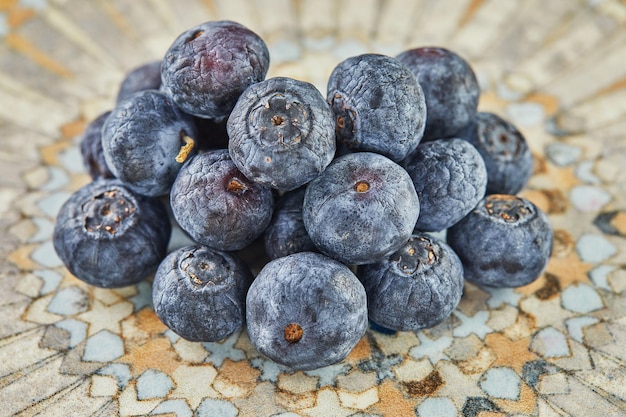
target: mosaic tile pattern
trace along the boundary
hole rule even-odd
[[[617,0],[572,1],[512,0],[343,0],[188,0],[176,3],[161,1],[8,0],[0,2],[0,257],[0,315],[0,416],[66,415],[79,416],[423,416],[626,416],[626,170],[626,4]],[[467,283],[460,306],[446,322],[428,331],[385,334],[371,328],[345,361],[319,370],[293,372],[257,354],[244,331],[218,343],[192,343],[176,336],[159,322],[151,308],[150,281],[118,290],[95,289],[77,280],[62,266],[50,243],[55,214],[70,193],[88,181],[76,146],[86,123],[112,106],[119,82],[129,68],[160,57],[177,34],[194,24],[219,17],[243,22],[267,40],[273,59],[269,76],[286,75],[312,82],[323,92],[330,70],[343,58],[368,51],[394,55],[410,46],[445,45],[466,57],[474,65],[482,87],[481,108],[510,118],[528,138],[536,160],[536,170],[524,195],[548,213],[555,230],[555,246],[547,270],[536,282],[518,289],[482,289]],[[185,241],[178,234],[172,248]]]

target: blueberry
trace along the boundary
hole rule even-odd
[[[104,154],[102,143],[102,129],[107,118],[111,112],[107,111],[100,115],[88,124],[81,138],[80,145],[80,149],[84,165],[92,180],[99,178],[115,178],[115,176],[108,167]]]
[[[241,24],[230,21],[209,21],[189,29],[178,36],[165,54],[161,70],[163,90],[187,113],[200,117],[218,119],[228,117],[240,94],[250,85],[263,80],[269,67],[269,51],[264,41],[256,34]]]
[[[447,241],[458,255],[464,266],[464,279],[480,285],[499,287],[517,287],[527,285],[539,277],[547,264],[551,255],[553,236],[552,228],[546,215],[531,202],[523,198],[510,195],[489,195],[472,211],[463,219],[447,231]]]
[[[137,193],[149,196],[159,196],[167,194],[185,160],[196,152],[194,137],[196,136],[195,126],[191,117],[182,112],[163,94],[155,90],[146,90],[134,94],[116,106],[105,122],[102,133],[102,143],[107,164],[116,177],[124,182]]]
[[[159,90],[161,86],[161,60],[157,60],[140,66],[133,69],[127,73],[119,88],[116,102],[119,103],[137,92],[145,90]]]
[[[455,138],[451,139],[442,139],[421,143],[413,154],[404,161],[404,166],[412,179],[420,201],[420,215],[415,228],[421,231],[438,231],[448,228],[460,220],[475,207],[485,194],[487,179],[487,174],[484,161],[476,149],[465,140]]]
[[[246,302],[247,328],[250,340],[258,351],[278,363],[294,369],[309,370],[330,365],[344,359],[364,335],[368,325],[366,293],[362,285],[348,267],[323,255],[309,252],[301,252],[271,261],[263,268],[252,284],[248,292]]]
[[[284,191],[295,189],[307,183],[321,173],[333,159],[336,147],[335,142],[334,123],[331,111],[321,94],[312,84],[284,77],[276,77],[255,84],[246,89],[237,102],[228,120],[229,151],[233,160],[239,169],[249,178],[259,183]]]
[[[408,153],[412,152],[421,140],[424,130],[426,118],[426,111],[424,94],[416,79],[407,67],[394,58],[377,54],[365,54],[345,59],[334,68],[329,79],[327,89],[327,101],[331,105],[336,121],[337,140],[346,144],[350,149],[380,153],[397,162],[405,158]]]
[[[402,52],[396,58],[408,67],[416,77],[424,92],[427,111],[426,125],[423,140],[429,140],[453,137],[460,130],[470,123],[477,111],[480,89],[474,71],[466,60],[448,49],[435,47],[421,47]]]
[[[516,194],[522,190],[532,175],[534,164],[532,155],[525,138],[512,123],[493,113],[479,112],[476,117],[476,121],[473,128],[467,136],[467,140],[475,146],[485,161],[488,179],[487,186],[487,194]]]
[[[170,202],[173,214],[180,227],[196,242],[219,250],[232,251],[242,249],[251,243],[264,232],[271,219],[274,201],[271,189],[251,181],[240,172],[230,158],[227,150],[213,150],[194,156],[183,166],[171,189]]]
[[[434,327],[447,319],[460,301],[463,290],[463,266],[458,256],[447,244],[424,233],[417,233],[412,235],[402,248],[390,256],[376,263],[360,266],[357,275],[365,287],[368,298],[368,312],[370,320],[386,328],[401,331],[413,331]]]
[[[245,320],[245,304],[246,294],[253,277],[248,267],[236,255],[211,249],[201,245],[189,245],[181,248],[169,254],[158,267],[153,284],[153,297],[154,309],[159,319],[178,335],[190,341],[214,342],[225,338],[242,328]]]
[[[171,232],[171,227],[166,209],[158,199],[145,197],[135,194],[120,181],[116,179],[99,179],[78,189],[62,206],[57,217],[53,234],[53,243],[56,253],[72,274],[91,285],[107,288],[123,287],[137,283],[154,271],[165,256]]]
[[[359,152],[345,155],[334,160],[322,174],[308,184],[305,194],[303,206],[303,218],[306,230],[314,243],[323,253],[347,264],[362,264],[375,262],[400,248],[411,235],[420,211],[420,204],[411,179],[405,170],[399,165],[382,155],[368,152]]]
[[[313,242],[309,236],[305,228],[302,216],[302,210],[305,192],[305,188],[301,188],[286,193],[278,199],[273,214],[272,220],[264,233],[264,239],[265,249],[270,259],[274,259],[295,253],[309,251],[315,252],[317,250]]]

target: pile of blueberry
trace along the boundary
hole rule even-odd
[[[73,194],[60,210],[54,232],[54,248],[73,275],[92,285],[108,288],[132,285],[154,274],[153,298],[156,315],[175,333],[191,341],[218,341],[246,326],[252,344],[265,356],[294,369],[313,369],[343,360],[364,334],[369,323],[395,331],[413,331],[434,326],[446,320],[462,297],[464,279],[484,286],[511,287],[526,285],[540,276],[551,254],[552,231],[546,216],[532,202],[517,196],[532,174],[533,159],[523,135],[510,123],[494,114],[478,112],[479,88],[471,66],[457,54],[442,48],[415,48],[394,57],[371,53],[351,57],[338,64],[330,74],[326,98],[312,84],[287,77],[266,78],[270,60],[267,46],[258,35],[234,21],[211,21],[185,31],[175,40],[161,61],[150,63],[129,73],[120,88],[115,108],[92,121],[81,139],[81,153],[93,181]],[[239,255],[257,242],[265,244],[266,261],[256,278]],[[167,254],[173,221],[196,243]]]

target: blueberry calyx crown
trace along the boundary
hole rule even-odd
[[[506,223],[523,223],[533,218],[536,212],[532,204],[527,200],[512,195],[495,194],[485,197],[483,205],[477,208],[478,212],[495,220]]]
[[[437,264],[439,257],[439,246],[430,239],[426,237],[422,236],[417,237],[413,236],[408,240],[406,244],[393,255],[392,258],[398,270],[405,275],[410,276],[418,272],[428,269],[433,265]]]
[[[135,213],[137,209],[137,203],[133,196],[117,188],[113,188],[104,191],[94,196],[84,204],[82,206],[82,210],[85,215],[84,220],[84,227],[87,233],[97,238],[105,237],[111,237],[114,235],[123,233],[135,223]]]
[[[523,151],[523,140],[519,133],[513,132],[503,126],[497,125],[485,125],[479,124],[478,139],[489,152],[490,154],[499,159],[505,161],[510,161],[516,159]]]
[[[262,145],[268,147],[277,147],[279,148],[297,144],[301,142],[302,138],[307,136],[310,129],[310,122],[307,109],[302,105],[302,101],[295,97],[288,97],[281,93],[275,92],[263,102],[251,109],[248,118],[251,131],[258,131],[258,138]]]
[[[285,327],[284,332],[284,337],[287,342],[291,344],[296,343],[300,341],[303,335],[303,329],[299,324],[295,323],[290,323]]]
[[[206,249],[197,249],[197,248],[182,253],[179,259],[178,268],[185,278],[196,288],[203,287],[218,292],[232,287],[233,283],[229,278],[230,274],[230,266],[226,259],[214,252]]]

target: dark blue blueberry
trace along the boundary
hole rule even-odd
[[[246,247],[262,234],[271,220],[273,208],[273,197],[271,189],[249,180],[240,172],[232,161],[227,150],[215,150],[199,154],[190,159],[182,168],[172,187],[170,195],[170,203],[174,217],[180,226],[196,242],[219,250],[232,251]]]
[[[411,235],[420,211],[420,204],[411,179],[404,169],[383,155],[367,152],[360,152],[345,155],[334,160],[324,172],[307,186],[303,206],[303,218],[306,229],[313,242],[323,253],[347,264],[362,264],[375,262],[399,249]]]
[[[71,195],[61,208],[57,217],[53,235],[53,243],[56,252],[70,272],[80,279],[92,285],[107,288],[122,287],[138,283],[154,271],[165,256],[171,232],[171,227],[166,209],[159,200],[135,194],[117,179],[99,179],[84,186]]]
[[[225,338],[242,328],[245,320],[245,304],[246,294],[253,277],[249,269],[236,255],[211,249],[200,245],[191,245],[179,249],[169,254],[158,267],[153,284],[153,299],[154,309],[159,319],[178,335],[190,341],[214,342]]]
[[[307,251],[316,252],[317,249],[308,234],[305,228],[302,216],[302,209],[305,191],[304,187],[284,194],[278,200],[275,207],[272,220],[265,231],[264,236],[265,249],[270,259],[274,259],[295,253]]]
[[[448,318],[460,301],[463,290],[463,267],[456,253],[446,244],[424,233],[416,233],[407,241],[405,245],[392,255],[376,263],[360,266],[357,275],[365,287],[368,298],[368,312],[370,320],[386,328],[401,331],[413,331],[434,327]]]
[[[284,77],[275,77],[250,86],[240,97],[228,120],[229,151],[237,167],[249,178],[259,183],[284,191],[288,191],[302,186],[320,174],[332,160],[336,149],[333,117],[330,109],[321,94],[312,84]]]
[[[421,231],[438,231],[448,228],[460,220],[475,207],[484,196],[487,182],[487,174],[484,162],[477,150],[465,140],[454,138],[436,140],[422,143],[404,162],[404,166],[412,179],[419,198],[421,207],[420,215],[415,228]]]
[[[227,117],[240,95],[247,87],[264,79],[269,66],[269,51],[264,41],[256,34],[241,24],[230,21],[209,21],[189,29],[177,37],[165,55],[162,66],[162,88],[185,112],[200,117],[218,119]]]
[[[120,85],[116,101],[119,103],[137,92],[145,90],[159,90],[161,85],[161,60],[157,60],[137,67],[128,72]]]
[[[343,360],[365,334],[368,322],[366,293],[361,283],[347,266],[318,253],[301,252],[271,261],[263,268],[250,287],[246,301],[247,329],[250,340],[258,351],[276,362],[294,369],[309,370],[330,365]]]
[[[80,149],[84,165],[92,180],[99,178],[116,178],[109,168],[106,162],[102,145],[102,129],[107,118],[111,112],[107,111],[100,115],[87,126],[81,138],[80,145]]]
[[[479,86],[473,70],[467,61],[452,51],[443,48],[433,47],[421,47],[405,51],[396,57],[401,62],[407,66],[416,77],[424,93],[427,111],[426,125],[423,140],[429,140],[453,137],[460,130],[469,124],[476,114],[480,92]]]
[[[524,137],[514,125],[508,121],[493,113],[479,112],[473,127],[465,139],[474,145],[484,159],[488,175],[487,194],[516,194],[523,189],[533,172],[534,163],[532,154]]]
[[[510,195],[489,195],[463,219],[447,231],[447,241],[458,255],[464,266],[464,279],[480,285],[499,287],[517,287],[527,285],[539,277],[549,261],[552,249],[553,235],[552,228],[546,215],[531,202],[523,198]]]
[[[149,196],[159,196],[167,194],[185,160],[196,152],[195,143],[196,129],[191,116],[184,114],[163,94],[155,90],[146,90],[134,94],[117,105],[105,122],[102,133],[102,144],[107,164],[115,176],[124,182],[137,193]]]
[[[337,140],[346,144],[350,149],[380,153],[397,162],[405,158],[407,154],[413,151],[421,140],[424,130],[426,118],[426,110],[424,94],[416,79],[407,67],[394,58],[377,54],[364,54],[346,59],[336,66],[330,76],[327,88],[327,101],[331,106],[335,117]]]

